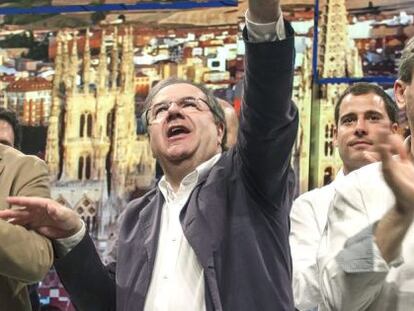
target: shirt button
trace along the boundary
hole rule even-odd
[[[175,242],[176,240],[175,236],[174,238],[171,239],[172,242]]]
[[[168,278],[168,275],[164,275],[163,278],[165,280],[169,279]]]

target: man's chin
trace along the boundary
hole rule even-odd
[[[191,157],[191,153],[187,150],[173,150],[168,153],[167,158],[170,162],[174,163],[178,163],[186,160]]]

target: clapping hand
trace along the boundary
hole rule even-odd
[[[379,154],[382,162],[382,169],[384,178],[396,197],[397,207],[398,212],[412,216],[414,213],[414,164],[411,155],[404,145],[401,136],[384,131],[385,132],[379,134],[380,136],[377,148]],[[393,154],[397,154],[399,156],[393,156]]]

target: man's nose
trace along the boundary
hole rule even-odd
[[[171,102],[168,108],[168,119],[178,117],[183,117],[182,113],[182,109],[181,108],[175,101]]]
[[[363,136],[367,135],[367,129],[365,120],[362,118],[360,119],[358,119],[356,124],[355,131],[355,135],[360,137]]]

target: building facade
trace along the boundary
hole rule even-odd
[[[83,58],[78,57],[78,42],[76,34],[59,33],[57,39],[57,52],[55,60],[55,74],[53,82],[51,115],[49,123],[46,152],[46,159],[54,185],[54,198],[77,211],[83,218],[92,234],[99,239],[105,240],[108,233],[106,229],[111,226],[124,206],[129,192],[150,187],[152,183],[155,169],[155,161],[152,156],[147,137],[136,135],[135,94],[132,33],[132,28],[123,28],[123,36],[119,36],[116,29],[112,34],[114,43],[109,51],[103,39],[99,55],[99,63],[94,67],[91,62],[91,53],[89,45],[89,31],[86,35]],[[102,39],[106,34],[102,29]],[[69,52],[69,41],[72,47]]]
[[[301,112],[300,119],[300,127],[295,152],[297,156],[295,165],[299,181],[298,193],[302,193],[316,187],[320,187],[331,182],[341,168],[342,162],[334,145],[334,135],[336,128],[334,117],[334,109],[339,95],[347,88],[349,84],[315,84],[312,75],[312,46],[309,46],[303,61],[300,71],[297,76],[298,82],[298,105]],[[345,0],[327,0],[321,7],[318,38],[318,73],[320,78],[359,77],[363,76],[361,60],[354,42],[349,38],[348,29],[348,15],[345,4]]]
[[[16,111],[22,124],[30,126],[44,126],[48,124],[48,119],[50,114],[51,100],[52,83],[41,77],[28,77],[26,78],[21,78],[8,84],[4,92],[5,102],[3,106],[9,109]]]

